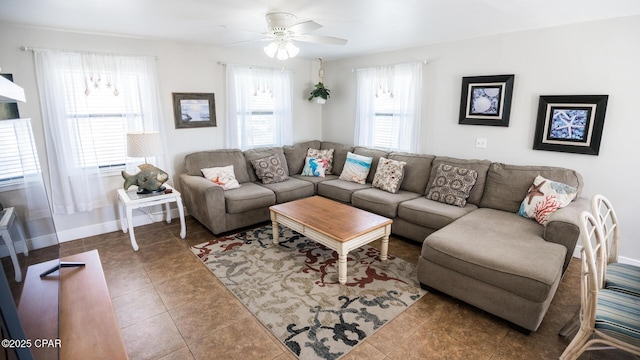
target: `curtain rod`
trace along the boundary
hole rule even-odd
[[[34,51],[53,50],[60,51],[79,52],[83,52],[99,54],[108,55],[131,56],[135,56],[152,57],[156,60],[158,60],[158,56],[148,55],[139,55],[115,53],[103,52],[94,51],[80,50],[57,49],[47,48],[43,48],[26,46],[22,46],[19,48],[23,51]]]
[[[352,68],[351,71],[354,72],[358,70],[360,70],[373,67],[387,66],[391,66],[409,64],[414,63],[419,61],[416,61],[412,62],[398,63],[386,65],[380,65],[368,67],[360,68]],[[427,60],[421,60],[422,64],[426,64],[428,63]]]

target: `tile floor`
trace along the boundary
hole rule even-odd
[[[61,256],[98,249],[115,311],[121,326],[121,331],[130,359],[296,359],[266,328],[256,320],[189,250],[188,246],[207,241],[215,237],[194,219],[187,217],[187,239],[179,239],[179,221],[168,224],[162,222],[135,228],[135,234],[141,249],[137,252],[132,251],[128,235],[120,231],[63,243],[59,249]],[[539,330],[527,336],[512,329],[502,320],[442,294],[429,293],[345,356],[344,360],[357,359],[557,359],[569,342],[557,333],[579,307],[579,262],[574,259]],[[416,264],[420,249],[419,244],[392,237],[389,252]],[[28,257],[20,256],[21,266],[24,272],[29,265],[58,257],[58,247],[34,250]],[[619,351],[612,350],[585,353],[580,359],[640,359]],[[22,286],[13,282],[13,268],[7,256],[2,262],[17,300]]]

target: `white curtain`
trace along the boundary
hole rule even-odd
[[[93,113],[110,113],[109,117],[127,120],[118,122],[123,128],[112,130],[124,139],[127,131],[160,131],[161,117],[159,106],[155,62],[155,58],[44,49],[35,49],[34,53],[37,79],[44,125],[46,149],[52,187],[51,198],[54,212],[70,214],[75,212],[89,211],[108,204],[98,163],[98,154],[105,149],[105,140],[92,127],[94,123],[89,115]],[[114,101],[96,102],[97,88],[109,89],[109,95],[117,98],[117,107],[106,109],[96,109],[96,103],[110,103]],[[95,136],[85,136],[88,132]]]
[[[291,144],[293,139],[292,128],[292,71],[272,68],[259,68],[233,64],[226,64],[227,108],[226,147],[233,148],[247,149],[256,146],[279,146]],[[271,135],[272,143],[264,143],[251,131],[255,124],[254,112],[252,107],[253,99],[257,94],[268,94],[272,100]]]
[[[422,62],[358,69],[356,73],[357,79],[357,95],[355,133],[355,144],[365,146],[376,147],[376,102],[383,97],[390,99],[393,116],[393,150],[419,152],[419,138],[421,114]]]
[[[17,143],[19,154],[19,165],[23,178],[27,204],[25,211],[24,218],[28,221],[50,217],[49,205],[46,195],[39,161],[31,125],[31,119],[25,119],[5,120],[13,129],[13,133]]]

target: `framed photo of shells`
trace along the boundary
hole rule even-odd
[[[173,99],[175,129],[184,128],[213,127],[217,126],[216,122],[215,103],[215,98],[213,93],[172,93]]]
[[[515,75],[509,75],[463,77],[462,85],[459,124],[501,126],[508,127],[513,90],[514,80]]]
[[[598,155],[601,141],[608,98],[608,95],[571,95],[569,96],[540,96],[536,128],[533,149],[593,155]]]

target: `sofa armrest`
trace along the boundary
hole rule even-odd
[[[199,176],[188,175],[183,173],[179,175],[179,180],[181,184],[181,188],[184,202],[190,214],[215,234],[218,234],[226,231],[226,224],[225,220],[226,210],[224,191],[221,186],[216,185],[206,178]]]
[[[563,267],[563,273],[567,269],[580,235],[579,216],[582,211],[590,211],[590,201],[585,198],[578,198],[565,207],[557,210],[551,215],[544,229],[544,240],[560,244],[568,248]]]

